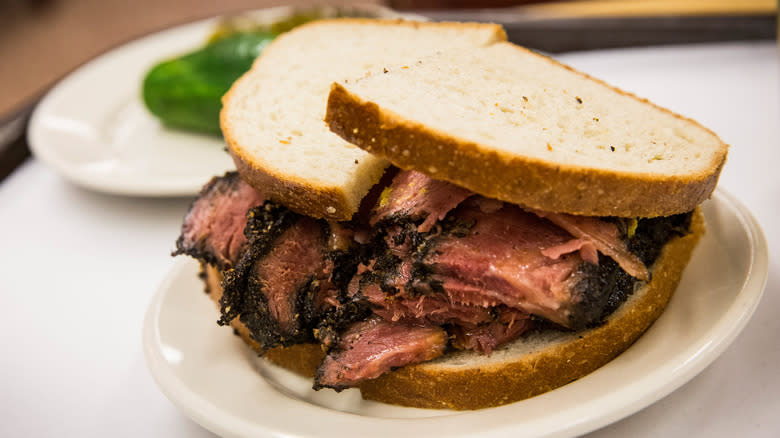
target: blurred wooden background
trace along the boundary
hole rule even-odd
[[[190,0],[186,1],[162,0],[0,0],[0,56],[3,65],[0,69],[0,122],[7,116],[22,109],[60,77],[95,56],[126,41],[169,26],[215,15],[249,9],[283,5],[330,4],[334,2],[297,0],[284,1],[250,0]],[[375,1],[337,2],[341,4],[379,2]]]

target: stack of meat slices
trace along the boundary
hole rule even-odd
[[[350,222],[330,222],[297,214],[269,200],[232,172],[208,182],[187,214],[175,253],[191,255],[222,279],[217,297],[221,313],[220,324],[236,326],[261,354],[278,347],[319,343],[326,354],[316,371],[314,388],[328,387],[340,390],[378,377],[398,367],[428,361],[455,349],[472,350],[487,355],[533,329],[579,330],[600,325],[638,286],[650,279],[650,267],[669,238],[687,233],[691,215],[685,214],[637,222],[625,219],[584,217],[537,212],[477,195],[467,190],[414,171],[399,171],[386,186],[376,188],[377,196],[366,197],[367,207]]]

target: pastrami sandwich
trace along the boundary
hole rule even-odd
[[[474,409],[510,403],[562,386],[598,368],[630,346],[663,311],[704,228],[697,206],[713,192],[728,146],[699,125],[509,43],[498,25],[392,22],[348,19],[312,22],[278,38],[225,97],[221,125],[238,170],[208,182],[186,216],[176,252],[190,255],[202,262],[209,295],[219,304],[222,325],[231,325],[248,344],[271,361],[314,378],[314,389],[359,387],[365,398],[416,407]]]

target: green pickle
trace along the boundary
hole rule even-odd
[[[276,34],[268,31],[254,31],[219,35],[215,37],[203,48],[173,59],[159,63],[150,70],[144,79],[142,87],[143,100],[149,111],[157,117],[167,126],[172,128],[211,134],[220,136],[219,115],[222,106],[221,99],[236,79],[249,70],[253,62],[266,46],[275,38]]]
[[[307,22],[327,17],[360,16],[372,16],[359,11],[337,8],[315,8],[294,13],[282,20],[269,24],[261,24],[249,18],[240,16],[223,19],[210,36],[205,46],[188,54],[156,64],[145,76],[142,86],[142,97],[147,109],[165,125],[171,128],[216,135],[221,135],[219,116],[222,107],[221,98],[241,75],[250,69],[254,61],[268,44],[277,36]]]

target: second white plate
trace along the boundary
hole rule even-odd
[[[82,66],[55,86],[35,109],[28,128],[28,139],[32,152],[36,157],[74,183],[90,189],[114,194],[156,196],[176,196],[196,194],[204,183],[213,175],[220,174],[233,167],[232,161],[224,149],[224,142],[220,137],[194,134],[166,129],[146,110],[141,99],[141,82],[147,71],[157,62],[192,50],[204,42],[215,25],[215,20],[205,20],[164,31],[130,42],[99,57]]]
[[[210,300],[202,296],[203,285],[197,277],[198,265],[190,259],[181,259],[165,281],[148,310],[144,326],[143,343],[149,370],[167,397],[195,421],[219,435],[242,437],[256,436],[383,437],[414,436],[571,436],[589,432],[633,413],[654,402],[688,381],[721,354],[747,323],[762,295],[768,271],[767,247],[762,231],[750,213],[732,197],[719,190],[712,200],[703,205],[708,230],[697,249],[669,306],[647,333],[619,357],[588,376],[549,393],[506,406],[471,412],[436,411],[398,407],[362,400],[356,390],[341,392],[311,390],[311,381],[259,361],[229,329],[216,327],[217,313]]]
[[[235,168],[225,149],[224,141],[219,137],[167,129],[146,110],[141,98],[142,80],[151,67],[162,60],[194,50],[204,43],[213,30],[219,17],[179,26],[138,39],[105,53],[80,67],[56,85],[36,107],[28,127],[28,141],[35,157],[62,174],[67,179],[85,188],[113,194],[148,196],[187,196],[197,194],[202,186],[213,176]],[[246,12],[255,20],[263,22],[276,20],[292,13],[292,7],[279,7]],[[356,8],[366,13],[393,18],[420,19],[420,16],[401,14],[386,8],[370,5]]]

